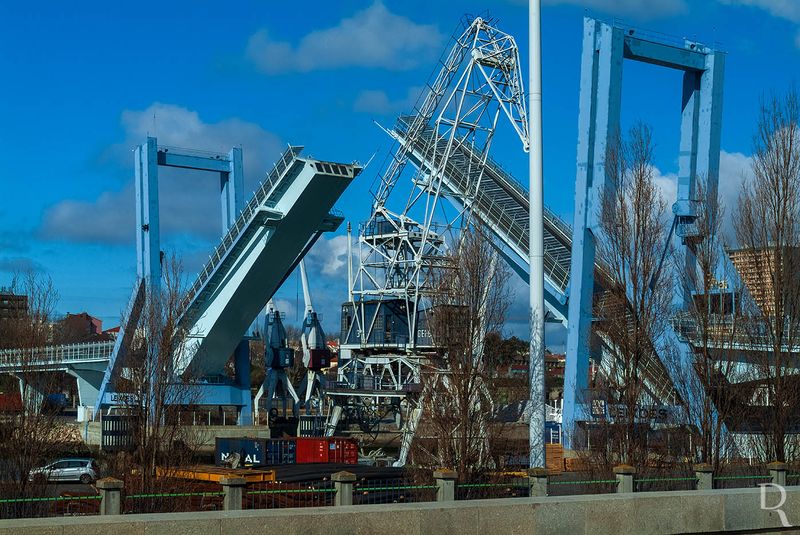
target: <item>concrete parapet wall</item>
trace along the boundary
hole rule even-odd
[[[215,448],[215,437],[236,437],[271,438],[269,427],[265,426],[241,426],[229,425],[225,426],[217,425],[209,426],[198,425],[184,427],[193,444],[202,452],[213,452]],[[94,446],[99,446],[101,441],[101,431],[100,422],[91,422],[87,425],[80,423],[75,425],[87,445]]]
[[[456,535],[500,533],[507,534],[645,534],[749,531],[759,533],[778,532],[782,525],[777,511],[762,510],[760,489],[730,489],[705,491],[684,491],[536,498],[521,498],[432,503],[329,507],[321,508],[129,515],[106,517],[68,517],[0,521],[0,535],[69,534],[91,535],[105,533],[120,535],[164,534],[299,533],[306,535],[368,534],[377,533]],[[782,508],[791,524],[800,526],[800,488],[794,489],[786,489],[786,500]],[[776,505],[780,499],[779,492],[767,493],[767,505]]]

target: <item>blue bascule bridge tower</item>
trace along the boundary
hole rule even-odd
[[[702,210],[715,206],[719,179],[724,61],[724,53],[688,39],[671,40],[625,27],[585,18],[581,74],[575,205],[568,303],[568,333],[563,410],[564,430],[572,430],[575,422],[589,418],[587,389],[588,385],[590,357],[599,360],[600,354],[590,354],[590,348],[603,346],[592,343],[595,295],[603,290],[596,251],[600,237],[599,208],[602,190],[614,187],[606,173],[606,156],[610,145],[620,132],[623,68],[626,59],[682,71],[681,123],[677,199],[672,207],[673,215],[674,246],[688,248],[686,272],[696,269],[690,247],[696,232],[694,223]],[[672,382],[662,361],[653,353],[643,365],[642,373],[650,398],[656,403],[669,403],[674,397]],[[705,181],[705,199],[696,198],[698,176]],[[675,298],[675,305],[681,306],[689,297],[680,292]]]
[[[336,230],[343,221],[341,216],[331,211],[335,202],[361,169],[360,165],[327,162],[301,156],[302,147],[289,146],[258,186],[248,202],[244,203],[242,153],[240,147],[223,154],[159,146],[155,138],[150,138],[135,151],[137,282],[128,305],[126,319],[121,328],[98,391],[95,415],[107,407],[127,405],[130,396],[116,390],[116,380],[125,374],[127,352],[136,329],[141,328],[148,299],[158,299],[163,279],[163,255],[160,246],[158,171],[161,166],[205,171],[217,175],[220,186],[222,239],[188,291],[180,311],[179,326],[188,333],[188,339],[170,358],[171,379],[188,393],[171,397],[169,403],[236,407],[239,425],[252,424],[253,407],[250,381],[249,328],[267,303],[323,232]],[[226,373],[226,366],[233,359],[233,377]]]

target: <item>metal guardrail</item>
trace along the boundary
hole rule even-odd
[[[153,513],[212,510],[266,509],[398,503],[467,500],[529,496],[536,486],[545,493],[538,495],[556,497],[570,495],[692,490],[699,486],[702,478],[696,471],[694,475],[683,473],[676,476],[652,474],[637,478],[633,473],[611,478],[607,475],[594,478],[588,473],[565,472],[547,475],[532,475],[517,472],[491,475],[462,482],[447,477],[443,480],[424,478],[416,481],[405,475],[389,479],[361,478],[351,483],[339,483],[327,478],[300,482],[286,482],[274,481],[248,484],[245,488],[223,484],[221,491],[211,483],[193,484],[186,489],[176,488],[169,492],[125,494],[123,489],[112,491],[101,491],[100,495],[18,498],[0,499],[0,518],[15,518],[80,515]],[[707,472],[706,490],[716,489],[752,487],[781,478],[777,473],[767,475],[758,473],[717,475]],[[119,509],[102,512],[99,507],[104,493],[108,497],[116,493]],[[351,493],[352,500],[336,500],[339,492]],[[785,479],[800,479],[800,474],[784,472]],[[448,493],[442,483],[450,480],[453,489]],[[228,498],[239,498],[240,503]]]
[[[731,315],[713,314],[705,318],[707,322],[705,326],[699,321],[700,317],[690,312],[684,312],[675,315],[670,319],[670,323],[680,339],[691,344],[696,347],[703,347],[705,333],[709,347],[721,349],[743,348],[772,351],[774,342],[768,331],[767,320],[754,317],[735,317]],[[797,325],[791,318],[787,318],[783,327],[784,340],[792,340],[794,344],[784,343],[782,347],[786,353],[800,353],[800,346],[797,335],[791,332],[797,329]]]
[[[214,250],[193,284],[188,290],[185,301],[187,310],[228,252],[260,206],[264,205],[272,192],[278,184],[282,176],[299,155],[304,147],[298,146],[289,146],[283,153],[270,171],[231,227]]]
[[[471,208],[476,208],[490,226],[494,226],[509,242],[522,251],[527,251],[529,246],[526,227],[499,205],[495,197],[480,190],[469,193],[470,183],[469,172],[454,162],[453,158],[448,158],[444,168],[449,182],[453,182],[455,194],[471,202]],[[457,152],[469,160],[469,166],[477,170],[484,169],[483,177],[487,180],[492,181],[502,190],[511,190],[519,199],[511,199],[520,202],[520,208],[528,212],[523,200],[528,198],[527,190],[502,169],[500,165],[490,158],[486,158],[485,162],[465,146],[460,145]],[[569,265],[563,266],[556,256],[549,248],[545,247],[544,254],[545,274],[562,290],[566,290],[569,279]],[[561,240],[571,242],[572,229],[568,224],[545,207],[544,217],[546,230],[550,231],[548,224],[561,234]],[[425,149],[436,134],[431,127],[424,129],[416,139],[418,144],[415,148],[426,160]],[[401,134],[406,134],[407,122],[414,118],[401,116],[397,124],[396,131]],[[447,140],[439,138],[436,142],[439,156],[444,157]],[[441,161],[425,162],[436,166],[440,165]]]
[[[322,481],[300,483],[268,482],[261,484],[254,484],[247,488],[243,495],[243,509],[267,509],[333,506],[336,490],[330,480]]]
[[[27,365],[38,365],[54,363],[81,361],[108,360],[113,350],[115,341],[103,341],[101,342],[94,342],[48,346],[22,349],[8,349],[0,350],[0,367],[17,367]]]

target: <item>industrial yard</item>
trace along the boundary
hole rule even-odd
[[[247,532],[267,525],[305,532],[416,533],[480,531],[519,533],[643,533],[764,532],[800,525],[800,339],[800,254],[800,96],[786,68],[755,81],[762,61],[796,65],[800,14],[783,2],[722,0],[510,2],[495,6],[376,2],[317,6],[312,15],[246,3],[224,16],[202,6],[164,6],[148,20],[110,8],[9,8],[12,40],[24,44],[3,70],[18,73],[5,87],[8,168],[0,178],[12,202],[0,211],[0,531],[63,532],[92,525],[102,532]],[[62,41],[65,50],[46,55],[37,41]],[[770,33],[751,26],[751,18],[771,23]],[[202,41],[195,27],[217,29]]]

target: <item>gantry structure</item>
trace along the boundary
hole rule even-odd
[[[477,18],[469,21],[442,60],[443,66],[412,114],[402,116],[388,133],[397,143],[381,176],[370,220],[360,230],[357,257],[362,260],[350,282],[351,300],[343,306],[341,379],[345,411],[364,414],[365,398],[373,409],[390,405],[386,392],[393,391],[409,408],[404,437],[413,432],[420,402],[412,400],[426,351],[436,346],[425,324],[426,285],[454,230],[473,223],[489,230],[498,253],[522,279],[529,281],[529,197],[526,188],[490,157],[491,144],[501,120],[512,127],[526,152],[528,148],[527,116],[518,54],[512,37],[494,28],[494,21]],[[634,60],[683,71],[678,189],[671,235],[679,248],[690,248],[696,235],[695,220],[704,206],[715,205],[718,178],[724,54],[694,41],[673,39],[587,18],[584,22],[575,213],[574,225],[569,225],[545,207],[543,217],[546,320],[560,322],[568,328],[568,350],[563,413],[547,411],[571,428],[577,420],[589,418],[585,405],[591,356],[602,365],[615,357],[614,345],[606,338],[595,355],[589,353],[593,306],[607,276],[595,254],[598,231],[597,209],[601,191],[610,185],[605,169],[606,150],[613,136],[619,135],[623,59]],[[643,358],[641,371],[649,403],[674,403],[677,398],[670,375],[655,351]],[[394,211],[388,209],[388,196],[403,173],[415,186],[405,205]],[[706,178],[706,199],[695,198],[697,176]],[[444,201],[456,210],[449,218],[439,211]],[[386,402],[370,390],[377,382],[383,387]],[[676,295],[676,304],[690,296]]]
[[[172,368],[176,383],[189,381],[191,388],[191,404],[237,407],[239,424],[252,424],[252,398],[250,390],[249,356],[247,330],[280,286],[323,232],[336,230],[344,219],[332,210],[335,202],[361,169],[360,165],[328,162],[301,156],[302,147],[289,146],[259,185],[248,202],[244,204],[241,150],[235,147],[226,155],[159,146],[155,138],[149,138],[136,151],[137,251],[137,270],[139,278],[97,394],[96,414],[106,407],[124,404],[124,396],[116,396],[115,380],[125,373],[127,349],[134,331],[138,328],[146,300],[157,296],[161,285],[162,273],[158,205],[158,170],[161,166],[200,170],[215,173],[219,176],[222,213],[222,238],[188,291],[178,322],[189,335],[188,341],[173,355]],[[234,379],[227,379],[224,369],[233,355]]]

